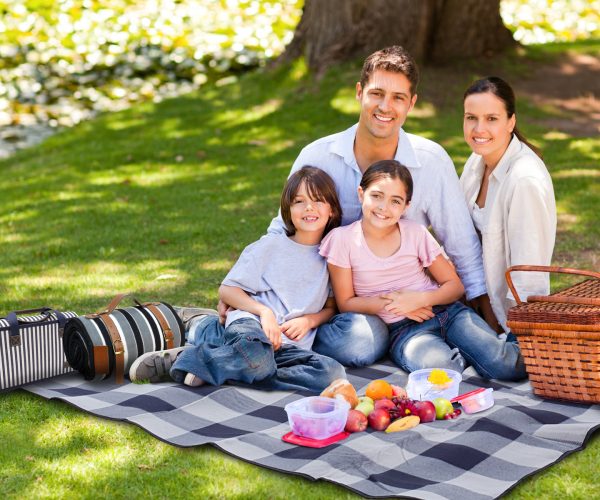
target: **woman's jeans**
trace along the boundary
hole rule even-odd
[[[204,321],[200,326],[205,335],[195,330],[194,347],[182,351],[171,368],[170,375],[176,381],[182,383],[187,373],[192,373],[209,384],[221,385],[227,381],[248,384],[258,388],[273,390],[306,390],[318,394],[337,378],[346,378],[344,368],[334,359],[291,345],[282,345],[276,352],[263,331],[259,322],[251,318],[243,318],[235,321],[223,330],[218,324],[218,317]]]
[[[390,355],[395,363],[407,372],[428,368],[444,368],[462,372],[465,367],[464,361],[472,365],[481,376],[487,379],[518,380],[526,377],[525,365],[516,341],[507,341],[499,337],[476,312],[459,302],[443,306],[434,306],[435,318],[420,323],[407,319],[388,325],[391,340]]]

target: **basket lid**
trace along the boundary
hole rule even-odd
[[[508,321],[539,323],[567,324],[586,325],[596,325],[600,324],[600,306],[581,304],[554,302],[526,302],[509,309],[508,314]]]

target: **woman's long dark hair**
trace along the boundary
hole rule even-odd
[[[489,92],[501,100],[504,104],[509,118],[516,114],[516,100],[514,92],[511,86],[500,77],[490,76],[476,81],[464,92],[463,102],[469,96],[473,94],[485,93]],[[541,151],[530,143],[518,129],[515,124],[513,132],[519,140],[528,146],[541,159],[543,159]]]

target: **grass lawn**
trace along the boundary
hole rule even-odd
[[[301,63],[272,72],[255,72],[229,84],[208,86],[198,93],[156,104],[144,104],[116,114],[106,115],[54,136],[41,145],[0,162],[0,313],[44,305],[86,313],[102,308],[117,292],[133,292],[142,299],[157,299],[176,304],[215,306],[218,285],[243,248],[263,233],[277,209],[280,190],[298,150],[313,139],[342,130],[355,122],[359,113],[353,90],[361,65],[350,63],[330,72],[319,84],[309,79]],[[0,492],[6,497],[140,498],[145,497],[260,498],[348,498],[356,496],[341,487],[265,470],[230,457],[210,447],[179,449],[162,443],[136,427],[91,417],[62,403],[46,401],[22,391],[0,395]],[[600,194],[599,181],[600,140],[594,135],[576,137],[544,126],[545,120],[563,115],[554,107],[520,102],[519,125],[542,149],[554,180],[560,219],[555,263],[591,269],[598,266]],[[471,80],[488,70],[471,62],[461,67],[425,68],[419,104],[404,128],[443,143],[460,170],[470,152],[462,139],[461,94]],[[600,439],[597,433],[585,450],[532,477],[508,494],[507,498],[598,498],[597,469],[600,458]],[[539,48],[494,63],[511,82],[535,71],[536,65],[553,64],[557,47]],[[578,52],[598,54],[598,41],[562,47]]]

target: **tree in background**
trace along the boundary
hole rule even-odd
[[[515,44],[512,34],[503,24],[499,9],[501,0],[306,0],[301,19],[296,29],[292,40],[282,56],[282,60],[292,60],[304,55],[310,69],[319,74],[332,63],[366,55],[386,46],[397,44],[405,47],[413,56],[422,61],[439,62],[458,57],[473,57],[498,53]]]

